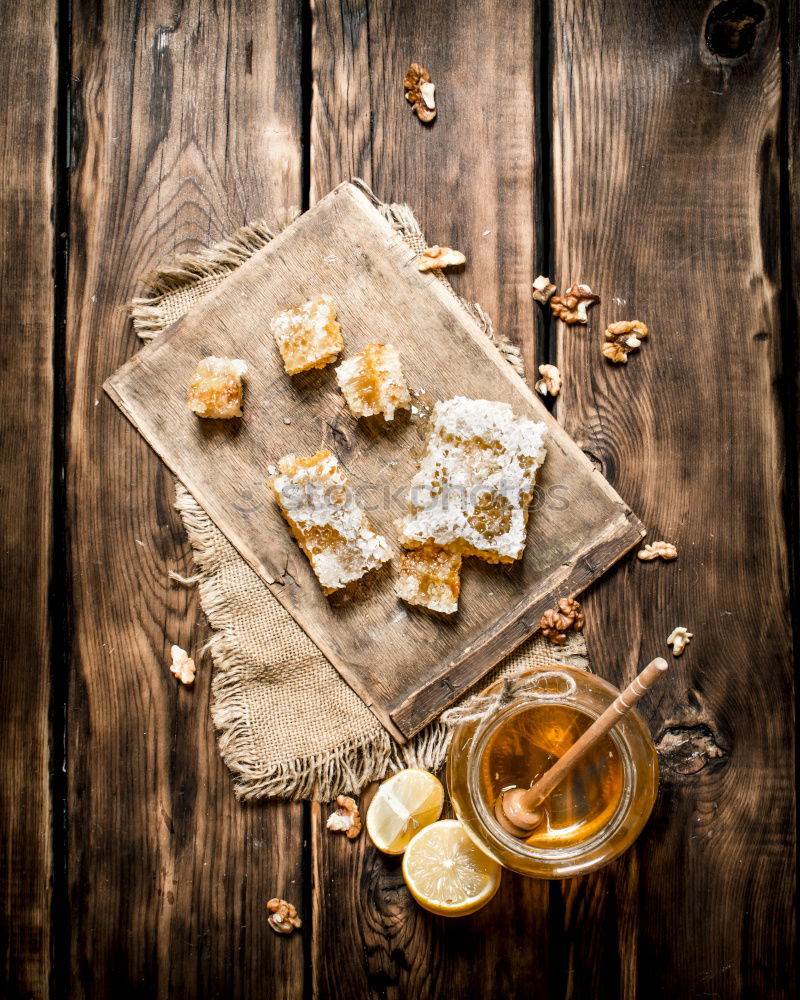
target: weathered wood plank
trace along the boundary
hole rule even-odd
[[[534,51],[538,46],[538,3],[508,5],[484,0],[419,0],[413,4],[393,4],[372,0],[313,0],[312,56],[315,88],[311,122],[311,205],[342,181],[360,175],[383,201],[409,202],[430,242],[459,248],[468,256],[464,272],[447,275],[459,293],[482,304],[500,332],[520,346],[529,373],[533,371],[538,313],[531,298],[531,282],[538,273],[536,261],[540,216],[536,208],[535,181],[538,165],[534,143],[536,103]],[[427,67],[436,86],[437,119],[430,125],[421,124],[404,98],[403,78],[412,60]]]
[[[666,636],[678,623],[689,626],[696,638],[671,671],[671,680],[642,708],[655,734],[666,727],[707,727],[724,754],[704,759],[695,774],[664,768],[661,796],[653,818],[634,852],[605,873],[564,888],[564,931],[573,960],[566,996],[609,996],[605,983],[618,983],[621,996],[782,996],[792,980],[793,744],[785,540],[781,506],[782,433],[776,384],[780,366],[777,128],[781,95],[777,4],[766,3],[751,52],[732,61],[710,53],[704,41],[705,6],[684,2],[645,8],[623,2],[556,1],[553,8],[554,233],[557,280],[586,280],[603,296],[588,330],[558,329],[558,360],[566,382],[557,407],[559,417],[646,522],[652,536],[677,543],[678,563],[623,563],[586,600],[587,632],[595,670],[618,684],[632,676],[637,664],[665,649]],[[599,353],[606,323],[636,317],[651,326],[651,338],[626,366],[610,366]],[[596,928],[614,928],[615,948]]]
[[[473,318],[436,277],[418,272],[416,255],[356,186],[344,183],[242,265],[226,283],[113,375],[104,387],[302,627],[383,723],[409,738],[537,628],[542,612],[560,596],[576,594],[642,538],[640,523],[493,346]],[[474,559],[464,563],[458,613],[446,620],[407,608],[395,595],[396,562],[354,593],[325,597],[307,559],[289,533],[267,482],[267,470],[288,453],[309,456],[326,446],[337,456],[376,530],[388,540],[398,558],[397,523],[406,510],[408,486],[417,468],[428,425],[402,410],[392,422],[358,420],[348,411],[330,367],[290,379],[268,328],[269,316],[322,292],[332,296],[344,334],[346,359],[390,334],[418,408],[428,413],[435,403],[459,394],[509,403],[517,415],[547,423],[547,457],[537,479],[524,554],[516,564],[494,568]],[[243,417],[235,421],[201,421],[187,407],[184,388],[203,354],[241,358],[248,364]],[[443,494],[443,504],[460,502],[456,496]]]
[[[276,893],[299,901],[302,894],[302,810],[295,804],[242,809],[217,751],[208,710],[211,661],[199,654],[208,635],[194,592],[169,586],[168,569],[190,572],[188,545],[173,507],[173,478],[103,395],[102,381],[139,347],[120,306],[133,293],[137,276],[172,251],[185,250],[219,237],[246,221],[300,201],[300,4],[113,2],[100,11],[90,0],[73,3],[73,73],[74,136],[67,374],[71,414],[68,438],[68,489],[73,571],[72,671],[69,704],[69,867],[72,992],[76,997],[142,992],[148,996],[242,997],[263,995],[265,981],[275,997],[303,996],[303,939],[280,939],[266,925],[265,901]],[[174,641],[198,655],[199,669],[195,690],[180,689],[168,671],[168,650]]]
[[[57,87],[56,3],[46,0],[33,19],[26,5],[3,4],[0,16],[0,117],[4,139],[0,147],[0,167],[3,179],[0,201],[0,315],[4,332],[0,344],[0,369],[3,373],[3,417],[0,423],[0,519],[4,538],[0,554],[0,627],[3,647],[0,692],[3,720],[0,730],[0,926],[1,980],[5,996],[45,997],[49,994],[52,855],[51,808],[49,780],[51,745],[49,720],[51,652],[48,601],[52,547],[52,498],[54,299],[52,276],[54,249],[54,169]]]
[[[797,341],[800,324],[800,194],[800,149],[796,140],[800,126],[800,10],[797,5],[787,4],[783,6],[782,39],[784,102],[781,138],[781,196],[782,257],[783,382],[784,425],[786,430],[787,471],[786,475],[787,515],[789,522],[793,620],[800,614],[800,348]],[[800,657],[800,637],[795,628],[794,637],[795,664]]]
[[[534,311],[529,287],[537,272],[534,120],[538,5],[534,4],[357,2],[338,4],[315,0],[313,34],[315,99],[312,111],[312,202],[340,181],[358,173],[383,200],[409,201],[430,240],[463,249],[468,259],[464,274],[452,276],[457,291],[487,308],[500,332],[520,344],[530,373],[535,350]],[[343,985],[352,998],[550,996],[558,982],[557,949],[537,947],[537,942],[549,941],[548,884],[509,877],[495,901],[473,918],[448,922],[417,908],[404,886],[399,864],[378,854],[363,835],[355,844],[324,829],[327,807],[313,807],[312,840],[315,933],[311,953],[314,993],[320,997],[339,996]],[[437,85],[439,116],[428,128],[416,120],[403,96],[402,78],[411,60],[425,64]]]
[[[380,855],[364,833],[356,842],[326,830],[325,823],[331,807],[317,804],[312,805],[313,913],[315,931],[312,943],[312,971],[315,997],[341,997],[343,981],[347,984],[347,995],[356,999],[384,997],[394,1000],[415,996],[430,998],[553,996],[558,977],[557,949],[551,946],[548,907],[549,884],[504,873],[500,892],[490,904],[469,918],[455,919],[434,916],[416,905],[405,887],[400,859]],[[372,795],[367,793],[360,802],[364,811]]]

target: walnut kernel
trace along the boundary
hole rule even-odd
[[[535,389],[544,396],[549,395],[555,397],[559,394],[562,384],[561,374],[559,370],[556,366],[549,364],[539,365],[538,372],[542,376],[535,384]]]
[[[540,274],[533,283],[533,291],[532,295],[535,300],[546,305],[556,290],[556,285],[547,277]]]
[[[358,837],[362,828],[361,818],[355,801],[350,796],[338,795],[336,801],[338,807],[328,818],[326,825],[328,830],[335,832],[344,832],[347,838],[352,840]]]
[[[419,256],[418,269],[422,272],[427,272],[436,269],[440,269],[464,264],[466,259],[463,253],[451,248],[435,245],[425,249]]]
[[[284,935],[291,934],[294,929],[302,928],[302,922],[297,913],[295,906],[280,898],[272,898],[267,903],[267,908],[270,912],[268,923],[276,933]]]
[[[654,541],[656,542],[646,544],[637,554],[639,560],[645,561],[649,561],[661,558],[668,561],[676,559],[678,555],[677,548],[673,544],[663,541]]]
[[[196,668],[194,660],[188,656],[187,652],[177,645],[172,645],[171,649],[172,663],[170,669],[172,674],[181,681],[181,683],[187,686],[191,686],[195,680]]]
[[[429,123],[433,121],[437,114],[434,95],[435,89],[428,72],[424,67],[417,63],[412,63],[406,73],[404,80],[405,95],[419,119],[425,123]]]
[[[540,624],[543,634],[553,645],[565,645],[567,637],[566,633],[571,630],[580,631],[584,628],[585,620],[581,606],[574,598],[563,598],[558,601],[556,608],[545,611],[541,619]]]
[[[585,325],[588,321],[588,308],[600,302],[600,297],[592,292],[591,288],[586,284],[574,283],[566,292],[564,296],[554,296],[550,301],[550,305],[553,315],[570,325],[577,323]]]
[[[649,332],[647,326],[639,320],[611,323],[605,332],[605,342],[602,346],[602,354],[613,363],[627,363],[627,355],[632,351],[639,348],[643,339],[647,337]]]
[[[679,626],[673,630],[667,640],[667,644],[671,646],[673,654],[676,657],[681,655],[689,642],[693,638],[693,634],[684,626]]]

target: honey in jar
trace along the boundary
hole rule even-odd
[[[456,813],[475,841],[502,864],[521,873],[544,878],[568,877],[596,869],[619,855],[635,840],[650,814],[658,786],[658,761],[646,724],[633,710],[580,759],[543,803],[544,821],[523,841],[504,831],[494,816],[494,806],[503,790],[530,787],[551,767],[615,699],[619,692],[604,680],[577,668],[555,664],[527,671],[514,680],[509,699],[492,709],[493,696],[500,695],[502,680],[484,692],[482,704],[490,706],[487,715],[462,722],[454,732],[447,769],[448,786]]]

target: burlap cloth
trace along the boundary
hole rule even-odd
[[[179,481],[176,504],[191,543],[197,572],[191,579],[170,574],[178,584],[198,585],[201,603],[214,634],[207,645],[215,666],[211,692],[211,710],[221,754],[233,775],[236,794],[243,800],[269,796],[329,800],[341,793],[357,793],[367,784],[400,767],[417,766],[436,771],[444,762],[452,729],[436,720],[403,747],[385,730]],[[142,279],[147,294],[132,301],[131,312],[136,331],[142,339],[151,340],[188,311],[242,263],[273,238],[273,232],[261,220],[245,227],[217,245],[173,259]],[[501,676],[509,676],[529,666],[557,661],[588,668],[584,638],[573,632],[566,646],[557,649],[538,634],[520,647],[477,685],[475,691]],[[381,212],[417,253],[428,245],[409,207],[381,203],[359,182]],[[495,338],[490,320],[479,307],[458,299],[521,375],[521,361],[516,348]],[[295,209],[276,228],[285,228],[299,213]]]

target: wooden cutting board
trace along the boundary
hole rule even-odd
[[[645,534],[639,521],[507,363],[449,289],[433,275],[418,272],[415,254],[355,185],[342,184],[234,272],[219,288],[108,379],[104,388],[370,709],[401,740],[413,735],[536,629],[542,612],[561,596],[576,595]],[[324,447],[337,455],[375,526],[397,549],[395,521],[404,512],[406,490],[424,446],[426,414],[433,402],[458,395],[510,402],[516,412],[548,423],[547,458],[538,478],[524,558],[512,566],[491,566],[478,559],[465,559],[459,612],[447,621],[406,605],[393,594],[394,565],[376,577],[359,594],[325,597],[283,520],[266,485],[268,467],[289,451],[309,456]],[[273,313],[321,293],[332,295],[343,327],[346,359],[371,342],[392,342],[398,347],[419,414],[402,412],[387,426],[380,417],[357,421],[348,412],[336,384],[333,367],[288,378],[268,326]],[[185,399],[188,379],[201,357],[211,354],[241,358],[250,364],[241,421],[201,421],[188,410]]]

